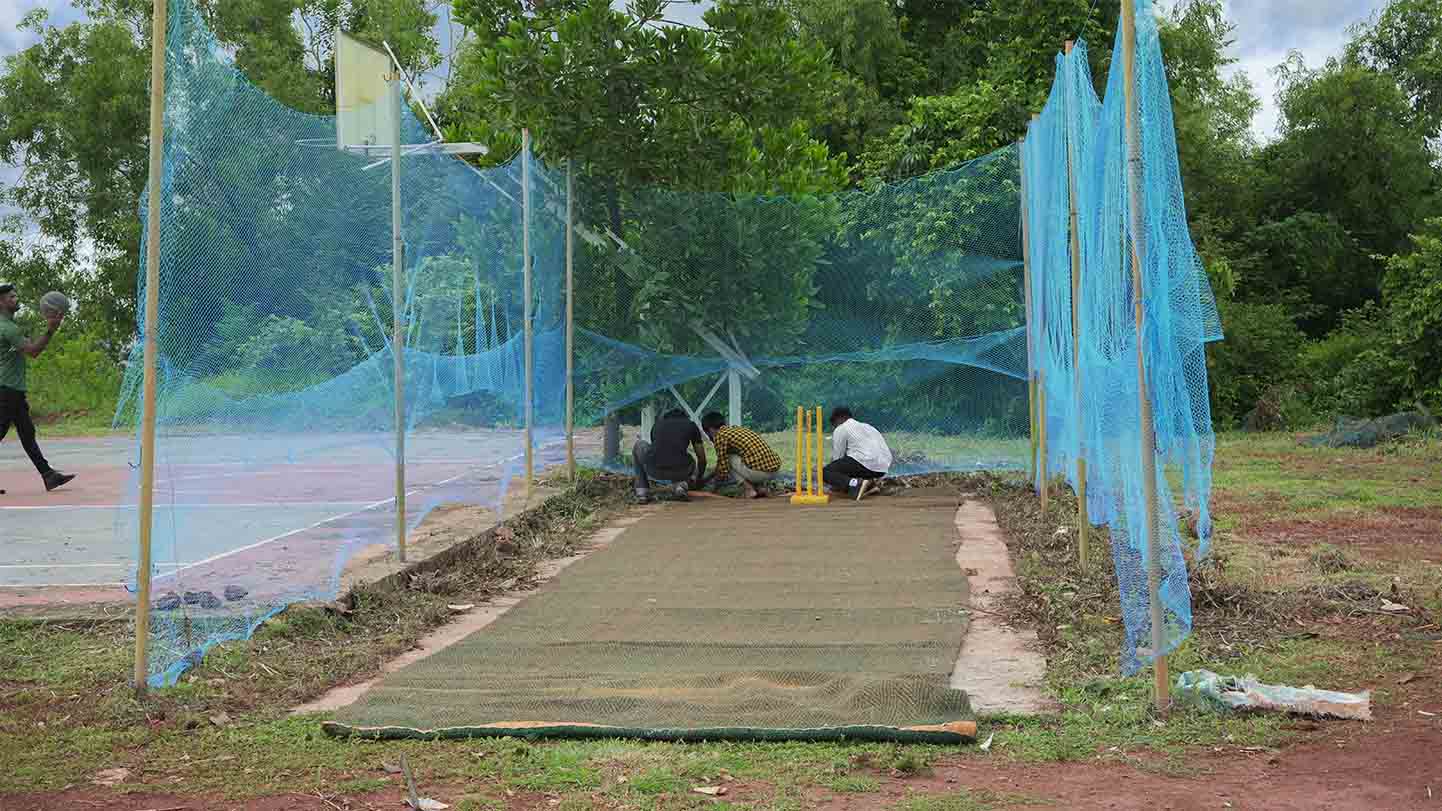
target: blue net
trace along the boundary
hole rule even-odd
[[[1220,332],[1209,290],[1186,231],[1167,92],[1154,20],[1141,2],[1137,71],[1141,162],[1128,161],[1118,59],[1103,105],[1091,87],[1084,45],[1061,59],[1050,100],[1023,143],[909,182],[832,195],[770,196],[628,188],[523,155],[483,171],[432,150],[408,150],[401,161],[403,380],[395,368],[390,162],[333,148],[335,119],[293,112],[245,81],[186,0],[172,0],[168,48],[165,161],[157,339],[160,360],[154,570],[152,682],[172,683],[213,643],[245,637],[265,618],[294,601],[332,598],[359,562],[397,552],[397,389],[401,390],[407,531],[444,503],[501,510],[507,487],[521,468],[528,390],[539,469],[564,458],[567,218],[573,206],[576,424],[593,463],[618,464],[629,445],[596,441],[608,419],[634,433],[644,407],[729,411],[728,419],[776,435],[772,445],[788,456],[797,405],[846,405],[887,435],[899,472],[1026,468],[1031,456],[1028,382],[1036,381],[1049,433],[1045,469],[1072,477],[1079,459],[1089,462],[1091,518],[1112,528],[1128,634],[1123,666],[1131,671],[1148,652],[1151,561],[1159,559],[1167,650],[1190,629],[1186,573],[1168,474],[1175,469],[1206,537],[1211,442],[1203,346]],[[1150,431],[1143,431],[1131,249],[1140,257]],[[137,347],[117,419],[136,424],[142,369]],[[1073,331],[1070,203],[1075,197],[1082,286]],[[1126,167],[1139,166],[1140,229],[1129,216]],[[406,111],[403,142],[424,145],[428,130]],[[534,339],[529,389],[523,337],[528,311]],[[523,239],[532,256],[530,302],[523,282]],[[1149,502],[1143,483],[1150,470],[1158,489]],[[138,532],[130,509],[119,530]],[[1023,245],[1023,184],[1029,237]]]
[[[156,596],[149,670],[156,684],[171,683],[212,644],[246,636],[263,620],[291,602],[333,598],[349,565],[397,552],[396,392],[390,162],[335,149],[335,120],[289,110],[252,85],[227,61],[193,6],[173,1],[168,36],[165,161],[159,274],[156,502],[152,545]],[[539,164],[524,172],[522,157],[484,173],[445,155],[413,150],[400,162],[404,254],[402,290],[406,529],[413,529],[437,505],[462,503],[497,510],[525,454],[522,250],[523,174],[529,177],[532,216],[535,449],[543,463],[560,458],[565,396],[563,231],[564,181]],[[139,418],[141,350],[136,346],[117,419]],[[403,121],[403,143],[424,144],[428,134],[408,111]],[[138,535],[133,508],[122,513],[122,531]]]
[[[1085,42],[1057,59],[1057,78],[1044,110],[1029,129],[1024,148],[1029,222],[1034,368],[1046,430],[1046,452],[1036,476],[1061,475],[1077,488],[1081,461],[1086,467],[1087,503],[1092,523],[1109,526],[1126,631],[1122,670],[1130,674],[1153,655],[1153,626],[1162,623],[1160,654],[1172,651],[1191,630],[1190,595],[1173,480],[1181,482],[1181,504],[1196,512],[1200,554],[1205,556],[1211,532],[1209,509],[1210,473],[1215,446],[1208,402],[1205,344],[1222,336],[1210,285],[1188,235],[1168,92],[1155,19],[1145,1],[1137,3],[1135,120],[1128,125],[1124,61],[1114,58],[1104,103],[1093,92]],[[1159,594],[1160,610],[1154,614],[1150,595]],[[1122,31],[1113,54],[1122,54]]]

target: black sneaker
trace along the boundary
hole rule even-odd
[[[679,483],[673,486],[673,492],[677,500],[685,502],[690,500],[689,495],[689,486],[685,483]]]
[[[63,486],[71,481],[75,478],[75,474],[64,474],[57,471],[53,471],[44,478],[44,485],[47,492],[52,491]]]

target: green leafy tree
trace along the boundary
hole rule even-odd
[[[143,49],[138,4],[95,5],[87,5],[89,20],[60,28],[50,25],[43,10],[27,15],[20,28],[40,37],[36,44],[6,58],[0,77],[0,160],[22,168],[17,184],[4,191],[5,201],[21,210],[47,240],[33,259],[53,269],[55,276],[33,282],[46,287],[64,287],[82,306],[112,352],[119,352],[134,328],[135,286],[140,230],[136,214],[146,175],[144,143],[148,120],[148,55]],[[14,229],[27,228],[27,222],[16,222]]]
[[[1419,129],[1433,138],[1442,136],[1442,0],[1392,0],[1369,23],[1359,26],[1346,50],[1347,58],[1392,76],[1409,100]]]
[[[521,0],[457,0],[455,13],[475,34],[460,52],[456,80],[437,104],[446,123],[460,136],[490,139],[500,130],[532,129],[538,153],[555,163],[572,158],[583,173],[627,189],[656,184],[674,188],[736,191],[735,178],[754,173],[755,146],[801,135],[800,148],[813,139],[792,125],[816,118],[833,71],[821,46],[798,41],[785,13],[773,7],[726,1],[706,12],[707,30],[662,24],[672,0],[636,0],[627,12],[615,10],[604,0],[565,0],[532,7]],[[733,136],[739,125],[751,136],[745,143]],[[794,191],[775,181],[768,192]]]
[[[1245,245],[1250,251],[1247,265],[1256,270],[1242,274],[1239,290],[1241,297],[1252,301],[1285,303],[1294,319],[1308,336],[1318,338],[1338,326],[1345,311],[1379,295],[1380,287],[1376,272],[1376,260],[1369,256],[1333,215],[1299,212],[1280,221],[1265,223],[1252,230],[1246,237]]]
[[[21,25],[40,41],[6,59],[0,70],[0,161],[21,166],[20,181],[2,195],[25,215],[7,229],[15,233],[33,224],[44,238],[43,246],[0,257],[9,267],[49,268],[49,274],[33,281],[37,287],[65,289],[75,298],[108,354],[121,355],[135,330],[137,273],[140,265],[141,230],[139,216],[147,174],[151,3],[147,0],[81,0],[86,19],[64,26],[51,25],[43,10],[28,15]],[[386,39],[412,71],[435,64],[438,49],[429,29],[435,20],[421,0],[230,0],[202,3],[200,9],[251,81],[299,109],[315,112],[331,109],[334,81],[331,55],[336,30],[349,29],[370,40]],[[249,182],[237,164],[246,162],[238,148],[227,166],[216,168],[231,183]],[[264,156],[250,156],[253,165]]]
[[[1334,60],[1321,69],[1308,69],[1297,54],[1278,71],[1282,81],[1279,99],[1283,117],[1281,138],[1262,152],[1263,167],[1273,180],[1263,196],[1264,215],[1278,220],[1298,210],[1332,214],[1355,239],[1373,253],[1390,254],[1407,250],[1409,234],[1434,205],[1437,180],[1425,136],[1411,125],[1410,104],[1394,80],[1372,70]]]
[[[1427,401],[1436,413],[1442,410],[1442,218],[1432,218],[1412,238],[1416,248],[1410,254],[1394,256],[1389,260],[1382,294],[1389,314],[1393,345],[1382,349],[1391,353],[1402,367],[1402,383],[1409,397]]]
[[[233,49],[236,66],[271,96],[293,108],[321,114],[334,114],[334,51],[336,34],[343,31],[378,46],[385,41],[411,75],[427,70],[440,62],[439,46],[431,33],[437,19],[430,5],[422,0],[198,0],[198,4],[217,37]]]
[[[567,0],[541,5],[512,0],[458,0],[454,11],[475,36],[460,52],[456,80],[437,104],[446,126],[455,136],[511,146],[519,129],[531,129],[538,153],[554,167],[571,158],[580,177],[581,220],[624,239],[630,250],[585,244],[577,284],[596,295],[577,314],[582,325],[623,341],[643,338],[665,351],[707,352],[690,325],[696,320],[723,331],[740,323],[792,325],[811,308],[807,250],[788,269],[787,295],[763,296],[777,280],[776,266],[749,255],[776,241],[763,239],[768,226],[751,202],[753,195],[826,192],[846,185],[845,165],[808,128],[823,113],[831,82],[838,76],[821,44],[797,37],[792,19],[776,5],[723,1],[706,13],[706,30],[664,24],[670,0],[637,0],[621,12],[603,0]],[[691,221],[657,203],[656,187],[735,194],[686,203],[701,220]],[[698,307],[718,283],[734,288],[748,309],[731,315]],[[821,238],[804,230],[791,236],[803,245]],[[805,218],[806,229],[825,228],[817,218]]]

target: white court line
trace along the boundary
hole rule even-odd
[[[201,473],[157,480],[157,488],[169,483],[184,481],[269,477],[274,476],[315,475],[333,475],[351,472],[358,464],[337,463],[333,466],[321,468],[300,468],[288,469],[280,466],[250,471],[242,470],[230,473]],[[457,464],[456,459],[448,460],[407,460],[407,466],[429,464]],[[393,464],[367,462],[365,466],[371,466],[388,474],[393,470]],[[220,467],[236,468],[236,465],[225,465]]]
[[[372,509],[394,501],[393,497],[388,499],[367,504],[362,508],[333,516],[305,527],[299,528],[252,544],[191,563],[155,563],[156,568],[173,567],[175,571],[159,574],[157,578],[174,577],[184,570],[208,564],[232,555],[251,550]],[[448,479],[422,486],[407,492],[408,497],[424,491],[449,484],[477,471],[492,468],[503,468],[506,464],[524,458],[523,452],[482,468],[472,468]],[[127,585],[123,582],[64,584],[0,584],[2,589],[27,588],[80,588],[119,587],[123,588]],[[63,568],[126,568],[133,564],[42,564],[0,565],[0,569]],[[75,509],[71,507],[18,507],[0,508],[17,510]],[[316,504],[366,504],[363,502],[312,502]],[[276,506],[270,504],[258,506]]]
[[[265,508],[280,507],[327,507],[364,506],[371,505],[373,502],[355,501],[273,501],[268,502],[173,504],[158,502],[154,505],[157,511],[175,509]],[[132,510],[137,508],[137,504],[117,504],[115,505],[65,505],[43,506],[16,506],[0,507],[0,513],[8,511],[102,510]]]
[[[326,524],[368,511],[382,505],[396,501],[393,497],[371,504],[364,508],[333,516],[305,527],[299,528],[237,549],[231,550],[191,564],[182,565],[173,572],[159,575],[161,578],[177,576],[180,572],[190,568],[206,565],[227,557],[261,547],[319,527]],[[426,490],[445,485],[462,478],[476,470],[472,469],[447,479],[406,492],[407,497]],[[517,454],[489,467],[498,467],[522,458],[525,454]]]
[[[114,568],[126,568],[132,565],[128,563],[76,563],[72,564],[18,564],[0,565],[1,570],[33,569]],[[183,565],[178,563],[156,563],[155,566],[177,567]]]
[[[107,588],[126,589],[126,583],[117,581],[99,583],[70,583],[56,584],[46,583],[26,585],[18,584],[0,584],[0,589],[45,589],[68,588]]]

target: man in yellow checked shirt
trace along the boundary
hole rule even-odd
[[[713,411],[702,417],[702,428],[714,445],[717,457],[716,467],[711,477],[718,481],[734,478],[739,481],[747,498],[756,498],[768,495],[766,485],[779,474],[782,464],[780,456],[753,430],[739,426],[728,426],[721,414]]]

